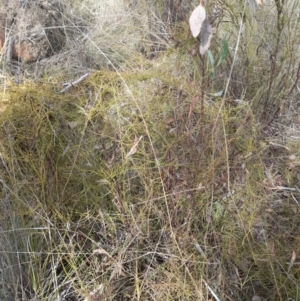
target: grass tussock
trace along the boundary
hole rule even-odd
[[[100,71],[94,71],[86,80],[62,94],[60,84],[69,73],[54,77],[45,76],[37,81],[26,81],[17,85],[7,77],[2,89],[0,122],[1,186],[1,221],[0,244],[1,259],[0,298],[4,300],[23,300],[30,298],[41,300],[299,300],[299,207],[299,158],[298,115],[286,113],[298,107],[294,96],[297,89],[297,57],[292,39],[297,34],[289,28],[297,28],[298,22],[293,13],[299,10],[299,5],[292,1],[281,9],[280,2],[264,7],[258,12],[240,2],[240,7],[229,1],[220,1],[217,6],[208,3],[207,10],[211,15],[217,8],[214,26],[216,31],[212,43],[210,56],[199,57],[194,55],[195,44],[184,22],[167,21],[168,14],[160,15],[161,1],[155,9],[142,0],[131,15],[114,13],[117,21],[106,22],[108,35],[104,38],[95,28],[101,28],[98,20],[90,19],[91,33],[79,30],[90,41],[89,47],[106,62]],[[158,28],[162,23],[170,39],[153,48],[153,28],[146,21],[153,21],[153,16],[159,16]],[[130,42],[120,39],[120,28],[131,22],[144,22],[137,32],[129,26],[123,36],[134,32],[137,39]],[[83,2],[75,8],[82,19],[98,9]],[[276,18],[273,24],[266,23],[267,12]],[[148,19],[138,11],[152,13]],[[191,3],[183,1],[183,12]],[[155,36],[155,44],[162,36]],[[258,36],[257,28],[264,29]],[[283,45],[289,45],[289,53]]]

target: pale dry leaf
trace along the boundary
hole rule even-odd
[[[114,268],[110,277],[110,280],[114,279],[115,275],[118,279],[120,276],[124,276],[126,275],[123,271],[123,264],[120,258],[119,260],[114,263]]]
[[[102,294],[104,290],[104,284],[101,284],[99,285],[91,292],[89,294],[90,297],[94,297],[96,295]]]
[[[204,55],[209,48],[210,47],[210,43],[212,36],[212,27],[209,23],[208,20],[204,20],[203,24],[202,25],[201,35],[200,44],[200,54],[203,55]]]
[[[293,250],[292,254],[289,267],[288,270],[289,272],[290,270],[294,264],[295,261],[297,256],[296,257],[296,252],[294,251]]]
[[[289,160],[291,161],[295,161],[296,160],[296,156],[293,154],[289,156]]]
[[[263,5],[262,0],[256,0],[256,3],[259,5]]]
[[[203,21],[206,19],[206,12],[204,7],[200,4],[194,9],[189,19],[189,21],[190,29],[194,38],[195,38],[200,34],[202,26]]]
[[[135,139],[135,140],[133,145],[128,153],[127,152],[126,158],[130,156],[131,156],[136,153],[137,149],[137,147],[140,141],[143,137],[144,136],[140,136],[138,140],[136,136]]]
[[[197,188],[198,190],[206,188],[202,185],[202,183],[201,182],[200,182]]]
[[[107,256],[111,258],[113,257],[108,253],[108,252],[103,249],[104,248],[99,247],[98,249],[93,250],[93,254],[102,254]]]
[[[71,129],[73,129],[80,123],[77,121],[69,121],[71,122],[67,122],[67,123]]]

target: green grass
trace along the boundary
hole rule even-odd
[[[101,300],[252,300],[256,295],[265,300],[299,300],[299,275],[298,259],[291,260],[293,253],[299,254],[299,211],[298,207],[299,147],[296,109],[290,114],[292,108],[296,108],[297,70],[299,62],[296,49],[296,36],[298,3],[291,1],[284,7],[284,24],[277,47],[278,34],[276,1],[256,12],[246,7],[244,28],[240,24],[243,0],[238,7],[231,1],[219,1],[217,7],[223,9],[215,24],[216,32],[212,41],[211,51],[217,63],[221,55],[224,38],[228,42],[229,54],[213,72],[207,56],[200,58],[190,54],[196,43],[188,33],[187,25],[183,22],[172,24],[163,19],[167,33],[180,43],[157,39],[166,50],[149,56],[145,51],[151,44],[156,28],[149,26],[135,31],[131,22],[144,22],[147,0],[132,12],[136,19],[124,14],[119,23],[107,23],[109,36],[103,37],[86,6],[77,7],[77,13],[94,29],[86,36],[88,51],[105,62],[101,70],[94,70],[86,80],[62,94],[60,83],[70,80],[70,70],[17,85],[7,78],[3,84],[0,121],[1,185],[1,221],[0,242],[1,262],[0,299],[7,300],[34,298],[42,300]],[[118,43],[124,24],[129,26],[124,34],[132,34],[137,38]],[[269,49],[277,58],[274,66],[267,54]],[[273,15],[272,22],[267,22],[269,13]],[[212,13],[213,3],[206,10]],[[256,55],[261,48],[265,55]],[[143,12],[139,20],[138,8]],[[212,96],[221,91],[223,96]]]

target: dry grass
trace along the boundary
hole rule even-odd
[[[77,37],[83,38],[82,49],[85,58],[81,62],[75,54],[70,69],[62,69],[52,77],[47,73],[36,81],[28,80],[17,86],[8,76],[3,79],[0,141],[1,167],[1,228],[0,243],[1,261],[0,300],[191,300],[263,300],[299,300],[299,227],[299,117],[296,99],[298,59],[296,41],[299,6],[296,1],[289,1],[284,7],[284,25],[281,30],[276,24],[278,7],[275,1],[255,13],[241,2],[239,7],[231,1],[220,1],[207,5],[208,12],[218,9],[218,16],[214,23],[215,33],[211,50],[216,63],[222,52],[222,39],[228,41],[229,54],[218,67],[212,67],[207,56],[201,59],[190,54],[196,42],[189,36],[186,22],[173,22],[145,0],[133,7],[134,0],[122,7],[107,2],[107,6],[100,6],[92,1],[82,1],[70,10],[86,28],[75,25]],[[60,93],[62,82],[68,78],[99,67],[84,81],[64,94]],[[92,67],[84,60],[91,56],[99,65]],[[192,3],[184,0],[182,12]],[[69,48],[77,42],[70,37]],[[223,96],[212,96],[223,90]]]

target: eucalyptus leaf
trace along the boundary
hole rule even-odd
[[[209,95],[215,97],[222,97],[224,92],[222,89],[221,91],[213,93],[206,93]]]
[[[206,19],[206,13],[205,9],[202,5],[198,5],[193,11],[189,19],[190,30],[191,30],[193,37],[195,38],[200,34],[202,26],[203,21]]]
[[[223,39],[222,44],[220,55],[218,62],[216,66],[217,68],[227,56],[229,52],[228,43],[226,39]]]
[[[204,55],[209,48],[210,47],[210,43],[212,36],[212,27],[208,21],[209,20],[204,20],[204,22],[203,22],[200,36],[200,54],[203,55]]]
[[[215,61],[212,53],[209,49],[207,52],[209,60],[211,67],[211,77],[214,77],[215,63]]]

